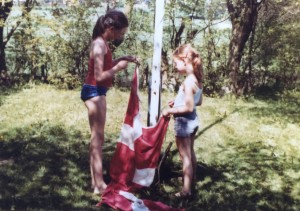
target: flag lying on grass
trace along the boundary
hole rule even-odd
[[[141,200],[135,197],[132,193],[143,187],[149,187],[153,181],[155,174],[155,170],[159,160],[161,149],[168,125],[169,121],[162,117],[154,127],[142,127],[139,111],[138,84],[137,69],[136,67],[131,87],[131,91],[126,114],[122,127],[120,137],[118,141],[115,153],[111,161],[110,170],[111,181],[102,195],[102,200],[96,205],[100,206],[105,204],[115,209],[126,210],[176,210],[162,203],[149,200]]]

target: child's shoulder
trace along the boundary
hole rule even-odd
[[[99,37],[97,38],[92,41],[92,45],[95,46],[106,47],[106,44],[104,40],[102,39],[104,38]]]
[[[199,88],[198,82],[195,76],[194,75],[190,75],[186,77],[183,83],[185,89],[186,88],[188,87],[191,88],[195,93]]]
[[[92,47],[93,51],[98,51],[96,52],[100,51],[106,53],[107,49],[105,41],[101,38],[100,37],[92,41]]]

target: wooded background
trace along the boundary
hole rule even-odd
[[[211,1],[199,0],[168,0],[165,5],[165,13],[162,58],[162,89],[176,90],[180,82],[172,67],[171,53],[179,45],[185,43],[192,43],[198,50],[202,56],[205,69],[204,93],[210,96],[217,96],[229,92],[239,96],[253,94],[272,94],[286,90],[299,90],[300,62],[300,25],[299,20],[300,0],[215,0]],[[87,1],[49,1],[31,0],[21,1],[1,0],[0,5],[0,81],[1,85],[9,86],[26,83],[30,81],[38,81],[54,84],[63,88],[73,89],[80,86],[87,71],[87,61],[92,29],[97,18],[110,8],[122,9],[128,16],[130,21],[130,29],[123,43],[113,51],[115,57],[126,54],[139,56],[141,60],[141,87],[146,88],[151,77],[151,61],[153,50],[153,42],[155,7],[155,1],[116,0],[112,1],[91,0]],[[121,87],[127,86],[130,80],[128,71],[120,74],[115,78],[115,86]]]

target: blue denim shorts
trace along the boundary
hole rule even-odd
[[[98,96],[105,95],[106,97],[106,93],[108,89],[107,87],[97,86],[90,85],[86,84],[84,84],[81,91],[81,98],[84,102],[85,101],[91,98]]]
[[[174,120],[175,120],[174,124],[175,136],[178,137],[184,137],[182,138],[190,137],[193,135],[195,135],[198,129],[199,125],[199,120],[195,110],[193,112],[181,115],[178,115],[174,116]]]

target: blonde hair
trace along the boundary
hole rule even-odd
[[[180,46],[173,52],[173,56],[174,58],[178,58],[180,59],[185,58],[189,59],[193,66],[194,72],[199,84],[203,82],[204,76],[203,69],[202,60],[197,50],[196,50],[189,44],[185,44]]]

